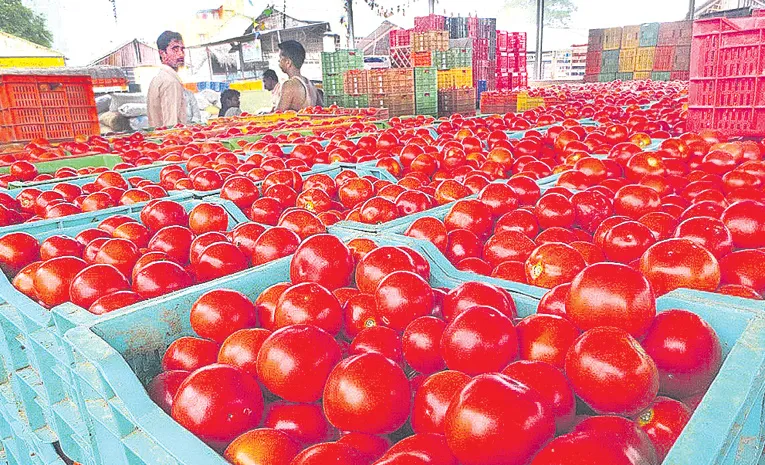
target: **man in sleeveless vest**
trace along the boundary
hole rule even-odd
[[[281,85],[281,96],[278,104],[275,110],[284,111],[298,111],[310,107],[321,105],[321,101],[319,93],[315,86],[306,78],[301,75],[301,68],[305,60],[306,53],[304,48],[299,42],[290,40],[279,44],[280,54],[279,67],[288,76],[288,80]]]

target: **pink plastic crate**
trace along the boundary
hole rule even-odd
[[[403,47],[411,45],[411,30],[407,29],[408,30],[392,30],[390,33],[390,47]]]
[[[430,15],[423,17],[415,17],[414,26],[415,31],[419,32],[440,31],[446,29],[446,17],[438,15]]]

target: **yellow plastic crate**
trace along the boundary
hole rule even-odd
[[[621,49],[634,49],[639,47],[640,41],[640,25],[635,26],[627,26],[623,27],[623,30],[621,42]]]
[[[609,28],[604,30],[603,37],[603,50],[617,50],[621,48],[621,43],[623,31],[621,27],[615,28]]]
[[[621,49],[619,56],[619,72],[622,73],[635,72],[637,49]]]
[[[437,77],[438,81],[438,89],[448,89],[469,87],[473,87],[473,79],[472,68],[457,68],[455,69],[442,71],[438,71]]]
[[[651,79],[651,71],[636,71],[634,74],[634,80],[646,80]]]
[[[519,93],[517,97],[517,112],[523,112],[545,106],[545,101],[543,97],[530,97],[525,93]]]
[[[263,86],[262,80],[252,80],[248,81],[237,81],[230,84],[229,87],[230,89],[240,91],[259,91],[264,89]]]
[[[652,71],[654,65],[655,47],[639,47],[637,51],[635,66],[635,71]]]

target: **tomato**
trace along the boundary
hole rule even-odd
[[[140,249],[147,248],[151,238],[151,234],[147,227],[137,222],[127,222],[117,227],[113,233],[114,238],[125,239],[132,242]]]
[[[412,427],[415,433],[423,433],[444,434],[444,420],[446,412],[452,400],[467,384],[472,379],[467,375],[457,371],[443,371],[431,375],[427,378],[416,392],[414,397],[411,418]]]
[[[181,337],[170,344],[163,356],[162,361],[162,367],[163,371],[180,370],[192,372],[203,367],[216,363],[217,357],[219,350],[219,344],[209,340],[193,337]]]
[[[125,215],[115,215],[109,217],[105,219],[98,225],[98,229],[107,232],[111,236],[118,226],[127,223],[131,222],[135,222],[135,219]]]
[[[222,289],[208,291],[193,303],[190,313],[191,328],[201,337],[222,343],[232,334],[241,329],[252,328],[257,323],[255,310],[254,306],[246,296],[237,291]]]
[[[263,197],[256,200],[251,206],[249,210],[249,218],[253,221],[263,224],[275,226],[277,223],[284,208],[278,201],[270,197]]]
[[[334,465],[369,465],[371,462],[369,458],[357,450],[350,446],[342,443],[335,442],[333,443],[323,443],[312,446],[304,450],[296,456],[290,465],[322,465],[330,463]]]
[[[263,409],[263,398],[257,381],[237,368],[226,365],[214,364],[192,373],[181,385],[173,401],[172,417],[181,425],[213,448],[220,450],[224,448],[239,435],[257,427],[261,420]]]
[[[335,336],[340,331],[342,324],[342,310],[337,298],[329,291],[317,283],[309,282],[294,285],[283,292],[278,301],[274,313],[275,328],[282,328],[297,324],[307,324],[314,325]]]
[[[639,222],[647,227],[653,234],[656,240],[660,241],[671,238],[674,234],[675,229],[677,228],[678,222],[676,218],[664,212],[653,212],[640,217]]]
[[[473,307],[484,306],[492,308],[509,318],[513,319],[517,317],[517,313],[515,304],[511,297],[501,289],[492,285],[479,282],[465,282],[456,287],[448,292],[444,298],[443,307],[443,315],[447,321],[451,321],[465,311]]]
[[[555,315],[565,317],[566,315],[566,302],[571,285],[570,283],[563,283],[551,289],[546,293],[544,295],[540,301],[537,309],[537,313]]]
[[[147,386],[147,392],[152,400],[170,416],[172,409],[172,401],[180,386],[191,373],[187,371],[177,370],[172,371],[165,371],[156,376],[152,380]]]
[[[567,228],[573,225],[575,217],[575,213],[573,205],[567,198],[560,194],[553,193],[544,195],[537,203],[535,209],[535,214],[541,228],[546,229],[552,227],[560,227]]]
[[[411,395],[408,381],[402,368],[380,354],[369,353],[345,359],[333,369],[327,380],[324,390],[323,401],[325,415],[331,424],[339,429],[346,431],[376,434],[385,434],[396,430],[405,423],[410,413]],[[370,378],[369,373],[374,373],[374,378]]]
[[[654,235],[648,227],[636,221],[626,221],[612,227],[603,238],[602,249],[606,256],[611,261],[626,264],[628,264],[640,258],[647,249],[656,242]]]
[[[507,184],[494,183],[486,186],[479,194],[478,199],[485,205],[489,207],[494,218],[498,218],[515,210],[520,204],[519,196]]]
[[[236,438],[226,449],[223,457],[233,465],[254,465],[258,464],[269,465],[290,465],[292,461],[300,452],[300,445],[285,433],[271,428],[262,428],[249,431]]]
[[[723,285],[716,291],[720,294],[733,296],[756,300],[763,300],[762,295],[757,292],[753,289],[747,286],[731,284],[726,284],[728,285]]]
[[[189,263],[191,245],[194,239],[194,235],[191,230],[183,226],[174,225],[165,227],[156,232],[148,244],[148,249],[152,251],[157,251],[166,253],[172,260],[180,264],[185,264]]]
[[[118,291],[98,298],[87,311],[96,315],[102,315],[110,312],[136,303],[140,301],[141,297],[137,294],[131,291]]]
[[[765,294],[765,251],[761,250],[742,250],[731,253],[719,262],[721,271],[721,284],[745,285],[760,294]]]
[[[10,165],[9,170],[10,175],[16,180],[23,181],[30,181],[38,175],[38,171],[36,167],[31,163],[27,161],[16,161]]]
[[[80,243],[70,237],[57,235],[46,238],[39,247],[39,251],[40,259],[44,261],[54,258],[64,256],[72,256],[79,257],[82,255],[83,247]]]
[[[256,241],[253,254],[252,263],[255,266],[259,265],[290,255],[296,251],[301,241],[299,236],[294,232],[286,228],[280,227],[275,227],[265,231]]]
[[[722,220],[725,225],[730,231],[735,246],[739,248],[760,248],[765,247],[765,204],[749,200],[737,202],[725,209],[722,215]]]
[[[361,204],[374,196],[374,188],[372,184],[369,180],[362,178],[354,178],[346,181],[339,186],[338,191],[338,197],[343,205],[347,208],[351,209]]]
[[[101,264],[97,264],[89,266],[78,273],[71,282],[69,289],[69,294],[71,302],[84,308],[87,309],[97,300],[102,296],[129,289],[130,285],[124,275],[113,266]]]
[[[664,397],[658,397],[648,409],[640,414],[636,422],[643,431],[647,434],[654,446],[659,460],[664,460],[664,459],[690,419],[692,413],[682,402]]]
[[[621,465],[657,465],[656,453],[653,449],[649,438],[630,421],[620,417],[592,417],[585,421],[607,419],[625,423],[638,432],[628,431],[626,426],[622,427],[627,432],[596,429],[571,433],[560,436],[548,444],[539,452],[530,465],[585,465],[598,464]]]
[[[270,331],[276,330],[275,319],[275,310],[279,299],[285,290],[292,286],[288,283],[280,283],[272,286],[263,291],[258,297],[255,302],[255,309],[260,326]]]
[[[217,359],[217,363],[235,366],[250,375],[257,378],[257,357],[260,349],[266,339],[270,336],[271,332],[265,329],[259,328],[249,328],[247,329],[241,329],[228,336],[223,342],[218,353]]]
[[[222,242],[227,242],[226,236],[222,233],[218,232],[208,232],[194,238],[190,245],[189,256],[189,263],[196,266],[199,262],[202,254],[207,247],[215,243]],[[155,253],[165,253],[163,252],[152,252]]]
[[[358,287],[363,293],[374,294],[382,280],[395,271],[408,271],[416,274],[417,269],[410,255],[404,251],[395,247],[385,246],[373,250],[364,256],[359,262],[356,269],[355,280]]]
[[[313,235],[326,233],[326,228],[320,219],[313,213],[305,210],[291,209],[284,212],[276,225],[287,228],[295,232],[301,239],[305,239]]]
[[[349,339],[353,339],[357,335],[364,329],[381,324],[377,315],[375,299],[373,295],[359,293],[349,298],[343,308],[344,318],[344,333]]]
[[[535,205],[541,195],[541,190],[535,181],[527,177],[514,177],[508,181],[507,184],[517,195],[521,206],[527,205]]]
[[[642,337],[651,325],[656,314],[655,298],[648,280],[639,272],[629,266],[613,263],[599,263],[588,267],[576,276],[572,282],[565,305],[567,318],[581,330],[587,330],[602,326],[611,326],[623,329],[635,337]]]
[[[441,354],[448,368],[471,375],[498,371],[517,358],[518,354],[518,346],[516,330],[511,319],[504,315],[494,308],[483,306],[475,306],[460,313],[447,325],[442,336],[440,346]]]
[[[394,444],[378,463],[383,465],[408,464],[459,465],[457,460],[449,450],[446,439],[443,434],[414,434]]]
[[[383,278],[379,283],[375,291],[375,299],[378,315],[384,324],[400,332],[404,330],[408,324],[418,317],[429,315],[433,307],[433,294],[429,284],[420,276],[413,272],[405,271],[396,271]]]
[[[242,271],[248,268],[249,262],[246,256],[233,244],[226,242],[219,242],[208,245],[200,255],[197,263],[192,264],[192,268],[196,279],[200,282],[205,282]]]
[[[478,376],[471,380],[452,401],[447,410],[445,420],[445,435],[449,448],[461,464],[468,465],[492,465],[498,463],[513,465],[527,464],[543,445],[555,436],[555,419],[551,408],[543,403],[542,398],[535,391],[523,384],[499,374],[487,374]],[[513,438],[512,442],[500,438]]]
[[[149,299],[188,287],[192,284],[192,279],[184,269],[176,263],[168,261],[159,261],[148,264],[135,274],[131,289],[138,294],[144,299]]]
[[[220,195],[221,198],[232,201],[238,208],[244,212],[248,211],[251,206],[259,197],[259,191],[254,181],[246,177],[239,176],[227,179],[223,185]]]
[[[659,374],[655,363],[634,338],[624,330],[614,327],[597,327],[586,332],[579,337],[567,354],[565,364],[565,373],[578,397],[597,413],[602,414],[633,415],[645,409],[655,398],[659,388]]]
[[[499,266],[502,262],[509,261],[524,261],[529,257],[536,247],[536,243],[519,231],[510,230],[498,233],[493,236],[484,244],[483,253],[483,258],[494,267]]]
[[[358,355],[371,352],[380,354],[400,365],[403,363],[403,354],[401,336],[395,331],[389,328],[381,326],[372,326],[362,330],[354,338],[349,350],[349,354],[354,355]]]
[[[405,235],[414,238],[427,240],[433,244],[441,251],[445,251],[448,243],[447,232],[445,225],[440,220],[428,216],[416,219],[406,230]]]
[[[645,186],[632,184],[625,186],[618,190],[614,199],[614,212],[618,215],[623,215],[635,220],[649,213],[659,210],[661,203],[659,195],[655,190]]]
[[[332,291],[350,284],[353,271],[354,263],[351,253],[347,246],[337,237],[325,234],[309,237],[296,249],[290,265],[290,273],[291,281],[296,284],[309,281],[316,282]]]
[[[640,270],[649,280],[656,296],[660,296],[679,288],[685,288],[709,291],[717,290],[721,280],[721,271],[717,259],[705,248],[687,239],[669,239],[657,243],[650,247],[643,255],[640,260]]]
[[[296,201],[296,206],[307,211],[317,214],[323,213],[329,211],[332,207],[332,200],[328,194],[324,190],[317,188],[311,188],[304,191],[297,196]]]
[[[227,230],[228,224],[228,215],[224,207],[220,205],[208,203],[201,203],[193,208],[189,213],[188,220],[189,228],[193,233],[198,235],[213,231],[222,232]]]
[[[294,404],[280,401],[270,404],[267,408],[263,425],[285,433],[299,444],[306,446],[323,442],[330,439],[331,427],[324,416],[321,405],[317,404]]]
[[[695,314],[682,310],[669,310],[658,315],[643,341],[643,347],[656,363],[659,370],[661,394],[678,398],[684,398],[706,391],[721,367],[722,361],[721,345],[717,335],[710,325]]]
[[[495,226],[495,235],[505,231],[518,231],[533,239],[539,234],[539,225],[534,214],[526,210],[516,210],[501,217],[497,222]]]
[[[449,232],[447,236],[448,240],[445,254],[448,260],[453,263],[458,263],[467,258],[476,258],[480,256],[482,250],[479,238],[471,231],[464,229],[457,229]]]
[[[461,200],[456,202],[444,219],[444,223],[448,231],[453,231],[457,229],[466,229],[472,232],[480,238],[486,238],[491,232],[493,222],[491,209],[477,200]]]
[[[343,435],[336,443],[348,445],[362,453],[364,456],[373,461],[379,459],[390,447],[390,442],[386,437],[367,434],[365,433],[355,433],[351,432]]]
[[[0,237],[0,268],[6,275],[13,276],[26,266],[40,259],[40,243],[32,235],[22,232],[13,232]]]
[[[182,205],[174,201],[168,200],[157,200],[156,202],[152,201],[147,206],[142,209],[140,214],[141,222],[149,228],[152,232],[156,232],[165,227],[174,225],[183,226],[188,225],[188,216]]]
[[[733,251],[734,244],[731,233],[721,220],[715,218],[703,217],[698,217],[685,220],[678,226],[673,237],[687,239],[705,248],[713,254],[718,260],[722,258]]]
[[[549,288],[571,281],[586,265],[583,257],[577,250],[570,246],[559,242],[553,242],[540,245],[534,250],[525,262],[527,282],[532,285]]]
[[[556,367],[545,362],[521,360],[511,363],[503,370],[502,374],[523,384],[536,391],[542,399],[543,403],[550,407],[555,418],[556,428],[557,433],[566,432],[574,422],[575,416],[575,396],[569,383],[562,371]]]
[[[41,302],[48,307],[54,307],[70,300],[69,289],[72,282],[75,278],[87,265],[84,261],[77,257],[65,256],[51,259],[40,264],[35,273],[33,282],[35,291]]]
[[[556,315],[536,314],[523,318],[516,326],[519,348],[519,357],[523,360],[527,360],[545,362],[560,369],[564,368],[565,357],[568,350],[580,334],[579,330],[566,319]]]
[[[38,268],[43,263],[41,260],[28,265],[16,274],[12,281],[12,285],[18,290],[28,297],[36,301],[38,297],[34,288],[34,276]]]
[[[433,198],[422,192],[409,190],[402,193],[398,196],[394,200],[399,216],[405,216],[424,211],[432,207],[433,205]]]
[[[613,208],[610,201],[603,195],[598,192],[590,192],[586,191],[576,193],[571,197],[570,202],[572,203],[575,214],[575,219],[574,224],[579,226],[585,231],[593,234],[601,223],[612,214]]]

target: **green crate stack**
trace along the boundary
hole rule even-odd
[[[324,75],[322,84],[325,95],[345,95],[344,88],[343,75]]]
[[[433,67],[439,70],[446,70],[451,69],[449,66],[449,51],[431,51],[431,63]]]
[[[601,65],[601,74],[612,74],[618,72],[619,62],[619,58],[620,50],[607,50],[602,52]]]
[[[473,67],[473,62],[472,49],[468,48],[455,48],[451,49],[447,52],[448,56],[448,69],[464,68]]]
[[[324,102],[325,106],[333,105],[337,105],[339,107],[344,108],[348,107],[349,101],[353,97],[346,95],[326,95],[325,93]]]
[[[345,108],[369,108],[369,95],[362,95],[360,96],[346,96],[346,103]]]
[[[616,78],[616,73],[600,73],[598,76],[598,81],[601,82],[610,82],[615,80]]]
[[[346,94],[344,90],[344,81],[343,74],[349,70],[358,69],[363,69],[363,54],[357,50],[339,50],[335,52],[323,52],[321,56],[322,68],[322,76],[323,80],[322,84],[326,105],[337,105],[341,107],[350,107],[355,98]]]
[[[651,73],[651,79],[655,81],[669,81],[671,73],[669,72],[655,71]]]
[[[436,117],[438,117],[438,93],[437,91],[430,93],[431,92],[417,93],[415,96],[415,109],[417,115],[426,115]]]
[[[434,66],[430,68],[415,68],[415,107],[417,115],[428,115],[437,117],[438,109],[438,91],[437,70]]]
[[[625,81],[629,81],[633,80],[634,76],[634,72],[618,72],[620,73],[616,73],[615,78],[617,80]]]

